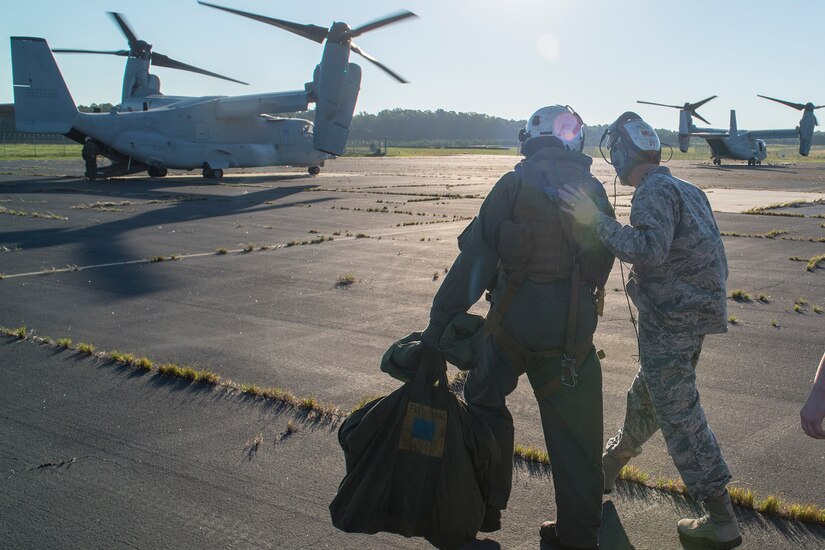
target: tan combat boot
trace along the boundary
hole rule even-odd
[[[605,452],[602,457],[603,464],[604,486],[603,494],[608,494],[613,491],[616,481],[622,469],[629,461],[629,459],[621,459],[616,457],[609,452]]]
[[[708,513],[697,519],[682,519],[677,524],[677,528],[680,538],[684,541],[702,545],[706,547],[725,550],[736,548],[743,542],[728,492],[725,490],[724,494],[717,497],[708,498],[703,502]]]

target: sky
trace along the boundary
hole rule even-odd
[[[789,0],[785,2],[754,0],[633,1],[559,0],[385,0],[381,2],[343,2],[339,0],[210,0],[217,4],[276,18],[328,27],[334,21],[345,21],[353,28],[405,8],[421,16],[367,33],[354,42],[411,82],[401,85],[356,54],[350,58],[364,69],[357,111],[373,113],[394,108],[472,112],[523,120],[544,104],[570,104],[588,124],[607,124],[627,109],[637,112],[656,128],[678,129],[678,110],[637,104],[636,99],[676,105],[719,96],[698,110],[715,127],[728,128],[731,108],[736,110],[739,129],[794,128],[801,113],[756,96],[760,94],[803,103],[825,104],[825,73],[822,69],[823,40],[817,41],[825,14],[825,2]],[[303,89],[321,55],[322,46],[280,29],[199,5],[193,0],[29,0],[6,2],[0,24],[2,35],[44,37],[52,48],[127,49],[126,40],[106,12],[122,12],[138,37],[171,58],[251,83],[246,86],[176,70],[156,68],[164,93],[176,95],[235,95]],[[76,104],[119,102],[125,58],[99,55],[54,54]],[[0,104],[13,102],[10,49],[7,37],[0,42]]]

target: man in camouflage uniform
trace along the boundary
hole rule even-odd
[[[561,548],[598,548],[603,486],[601,460],[603,429],[600,363],[591,340],[597,324],[597,298],[615,261],[591,229],[573,232],[573,221],[559,210],[558,191],[564,184],[580,190],[597,201],[599,211],[611,219],[613,212],[602,184],[588,171],[593,159],[581,153],[584,140],[581,118],[570,109],[559,105],[541,108],[530,118],[522,135],[524,160],[498,180],[482,204],[478,215],[459,237],[460,252],[434,298],[428,327],[423,334],[424,341],[436,347],[450,319],[468,310],[488,288],[494,288],[481,351],[465,382],[464,395],[470,409],[486,420],[500,445],[502,460],[496,465],[482,532],[500,528],[500,510],[506,508],[511,488],[514,439],[513,420],[504,400],[517,386],[519,375],[526,372],[537,399],[552,468],[558,513],[557,522],[545,522],[540,530],[541,538]]]
[[[599,238],[620,260],[634,264],[626,289],[639,311],[640,369],[628,393],[625,421],[617,435],[608,441],[604,457],[605,493],[610,492],[622,467],[641,452],[641,446],[660,428],[669,452],[691,496],[705,504],[708,514],[699,519],[680,520],[677,527],[681,538],[719,548],[733,548],[741,544],[741,537],[726,488],[731,477],[716,440],[708,425],[696,385],[695,371],[705,335],[727,331],[726,284],[728,269],[723,244],[707,198],[699,188],[672,176],[667,168],[659,166],[661,146],[656,132],[635,113],[625,113],[606,130],[611,161],[622,183],[636,188],[632,201],[629,226],[601,214],[592,202],[578,191],[565,189],[559,192],[567,210],[589,227],[594,227]]]

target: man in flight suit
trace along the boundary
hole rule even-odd
[[[96,142],[90,137],[86,137],[81,153],[84,160],[86,168],[85,175],[89,180],[95,180],[97,176],[97,157],[100,153],[100,150]]]
[[[459,254],[435,296],[423,340],[436,348],[444,328],[455,315],[465,312],[491,287],[491,309],[485,323],[485,339],[476,365],[469,371],[463,393],[470,409],[487,421],[501,448],[502,460],[496,467],[482,532],[500,529],[500,511],[506,507],[511,490],[514,437],[513,420],[504,400],[516,387],[520,374],[526,372],[537,399],[553,475],[558,515],[556,522],[545,522],[540,529],[541,538],[561,548],[598,548],[598,530],[601,520],[603,478],[600,451],[603,441],[601,368],[592,340],[597,323],[597,308],[614,259],[591,230],[573,231],[572,220],[559,209],[558,190],[566,184],[592,197],[605,217],[614,217],[602,184],[590,174],[591,158],[581,153],[584,143],[583,124],[578,114],[568,107],[558,105],[541,108],[531,116],[520,136],[525,159],[499,179],[480,207],[479,213],[459,237]]]
[[[695,372],[705,335],[727,331],[726,286],[728,268],[723,244],[707,198],[699,188],[672,176],[668,169],[660,166],[661,146],[656,132],[635,113],[626,112],[604,132],[611,161],[622,184],[635,187],[629,225],[624,225],[602,214],[589,198],[573,188],[559,191],[566,210],[586,227],[594,228],[599,238],[619,259],[633,264],[627,290],[639,312],[640,369],[628,393],[624,424],[616,436],[609,440],[603,457],[605,492],[610,492],[624,464],[642,452],[641,446],[660,428],[670,454],[692,498],[704,503],[707,513],[703,518],[680,520],[676,526],[681,539],[713,548],[729,549],[741,545],[741,536],[726,487],[731,476],[699,400]]]

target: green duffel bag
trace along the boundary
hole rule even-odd
[[[363,533],[392,532],[408,537],[423,537],[436,547],[446,549],[458,548],[473,540],[482,522],[486,505],[486,489],[490,466],[499,459],[498,445],[486,424],[467,409],[465,404],[448,389],[445,363],[438,352],[422,343],[418,366],[412,379],[387,396],[372,401],[345,420],[339,430],[338,436],[345,455],[346,473],[330,506],[333,525],[344,531]]]

